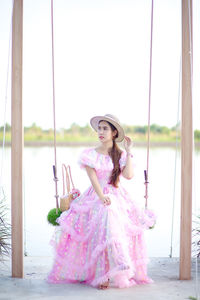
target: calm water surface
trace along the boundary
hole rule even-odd
[[[26,147],[24,150],[24,224],[25,250],[29,256],[47,256],[52,255],[52,251],[49,241],[55,228],[47,223],[46,218],[48,211],[55,206],[55,188],[53,178],[52,166],[54,162],[54,155],[53,148],[49,147]],[[154,210],[158,216],[156,227],[145,232],[147,247],[149,256],[154,257],[165,257],[169,256],[171,239],[171,225],[173,198],[174,180],[175,148],[151,148],[150,153],[149,176],[149,192],[148,207]],[[90,182],[85,171],[80,169],[77,162],[80,153],[85,147],[58,147],[57,151],[58,163],[58,175],[59,179],[58,186],[60,196],[62,192],[61,163],[71,164],[75,186],[83,192],[90,184]],[[146,148],[137,147],[132,149],[136,166],[135,167],[135,175],[133,179],[129,180],[121,179],[124,185],[141,207],[144,207],[145,202],[144,195],[144,181],[143,174],[146,167]],[[178,151],[177,158],[176,186],[175,193],[175,212],[174,223],[173,246],[173,256],[179,256],[180,207],[180,151]],[[7,202],[10,208],[10,190],[11,148],[5,148],[3,171],[3,186]],[[200,189],[197,178],[200,178],[200,152],[195,151],[195,177],[193,207],[194,214],[196,211],[197,195],[200,195]]]

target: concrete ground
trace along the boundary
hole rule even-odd
[[[110,299],[115,300],[121,299],[148,300],[170,300],[199,299],[197,295],[200,284],[200,280],[196,281],[195,270],[195,261],[192,262],[192,279],[182,281],[178,279],[179,273],[179,258],[150,258],[150,262],[148,266],[148,275],[155,281],[152,284],[136,286],[124,289],[110,288],[106,290],[99,290],[92,287],[81,284],[58,284],[56,285],[47,283],[45,280],[47,274],[50,270],[52,263],[52,257],[24,257],[24,279],[14,278],[11,277],[11,263],[8,259],[4,264],[0,264],[0,299],[7,300],[14,299],[19,300],[39,299],[58,300],[56,299],[81,300],[94,300],[102,299],[106,300]],[[200,265],[200,259],[197,264]]]

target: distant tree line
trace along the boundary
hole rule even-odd
[[[57,134],[61,136],[67,136],[65,135],[72,136],[94,136],[94,131],[89,124],[84,125],[86,126],[81,126],[75,123],[74,123],[72,124],[71,124],[70,128],[61,128],[57,130]],[[150,126],[150,130],[151,134],[158,135],[162,135],[169,136],[173,134],[175,137],[176,131],[180,132],[180,123],[176,124],[178,125],[169,128],[166,126],[161,126],[157,124],[151,124]],[[32,125],[28,127],[24,127],[24,133],[30,136],[32,135],[37,137],[52,136],[53,134],[53,130],[52,128],[48,129],[43,129],[34,123]],[[148,126],[146,125],[142,126],[136,125],[129,125],[123,124],[123,127],[127,135],[146,135],[148,131]],[[195,140],[196,140],[200,141],[200,130],[195,129],[194,134]],[[7,122],[6,127],[6,131],[7,133],[11,132],[11,126]],[[2,125],[0,128],[0,132],[2,133],[4,128]]]

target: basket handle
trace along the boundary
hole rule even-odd
[[[70,180],[67,169],[68,167],[67,165],[67,168],[65,164],[62,164],[62,171],[63,187],[63,195],[65,195],[65,184],[67,188],[67,192],[69,195],[70,189]]]
[[[68,178],[72,179],[71,180],[71,183],[74,190],[75,188],[75,187],[73,182],[71,172],[71,168],[69,164],[66,168],[66,173],[68,168],[69,172]]]

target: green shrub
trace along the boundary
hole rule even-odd
[[[195,140],[196,140],[200,141],[200,130],[195,130],[194,132],[194,136]]]

